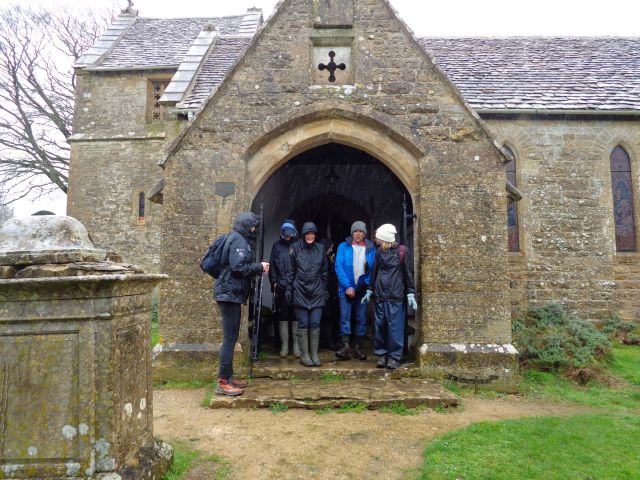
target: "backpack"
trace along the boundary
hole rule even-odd
[[[218,237],[208,249],[200,263],[200,268],[215,279],[218,279],[226,262],[223,258],[223,254],[229,234],[225,234]]]
[[[403,264],[405,259],[405,257],[408,251],[408,249],[407,247],[403,245],[399,245],[399,253],[400,263]]]

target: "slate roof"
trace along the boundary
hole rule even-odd
[[[220,37],[216,42],[212,50],[202,66],[200,71],[192,88],[185,98],[180,102],[179,107],[186,109],[196,109],[202,105],[209,95],[222,81],[227,73],[250,43],[252,39],[251,37]]]
[[[576,38],[512,37],[508,38],[423,38],[418,40],[458,89],[471,107],[480,112],[490,110],[549,110],[614,112],[619,111],[640,111],[640,38]],[[214,25],[218,35],[197,76],[177,107],[185,109],[198,109],[217,86],[248,45],[252,34],[258,27],[256,12],[248,12],[244,15],[210,18],[163,19],[136,18],[129,27],[123,24],[120,36],[114,34],[97,42],[106,55],[95,49],[77,66],[98,69],[158,68],[163,67],[178,68],[198,35],[206,25]]]
[[[168,66],[178,67],[195,39],[206,25],[212,25],[219,31],[220,35],[230,35],[237,34],[243,19],[243,15],[235,16],[211,18],[153,19],[149,18],[137,18],[135,22],[113,49],[98,66],[106,68],[138,68]]]
[[[578,110],[605,111],[640,110],[640,38],[616,38],[612,37],[590,38],[424,38],[419,41],[460,91],[472,108],[480,111],[513,109],[540,110]]]

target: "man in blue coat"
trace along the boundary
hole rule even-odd
[[[338,359],[347,360],[351,358],[351,351],[349,342],[351,333],[351,316],[352,308],[355,309],[355,343],[354,356],[359,359],[367,359],[362,350],[363,338],[366,334],[367,324],[367,305],[360,302],[369,287],[371,270],[373,266],[375,255],[375,246],[370,240],[366,239],[367,232],[365,223],[361,221],[355,221],[351,227],[351,236],[338,246],[335,264],[335,270],[339,285],[338,294],[340,309],[340,331],[342,343],[342,348],[335,354]]]

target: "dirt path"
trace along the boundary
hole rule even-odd
[[[228,461],[232,471],[228,478],[236,480],[255,479],[401,479],[421,464],[422,452],[427,441],[435,436],[483,420],[499,420],[542,415],[565,415],[581,413],[584,409],[530,401],[517,397],[487,400],[477,399],[464,399],[462,408],[451,413],[439,414],[432,411],[426,411],[417,416],[403,416],[373,412],[319,415],[311,411],[295,410],[274,414],[267,410],[211,410],[202,408],[200,404],[205,394],[204,390],[163,390],[154,392],[154,435],[166,441],[182,440],[208,455],[214,454]],[[195,475],[193,479],[208,480],[213,477]]]

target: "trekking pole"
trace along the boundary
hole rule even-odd
[[[257,279],[254,293],[252,333],[250,359],[250,376],[253,376],[253,369],[254,363],[258,360],[259,352],[259,338],[261,315],[263,282],[264,272],[261,272]],[[260,215],[258,216],[260,220],[259,231],[258,253],[257,257],[262,261],[264,246],[264,203],[260,203]]]

